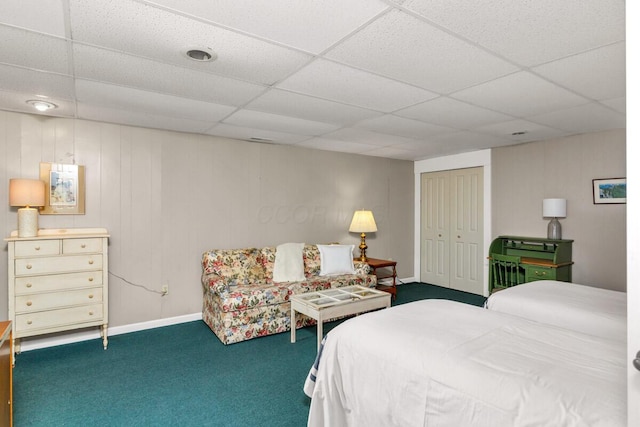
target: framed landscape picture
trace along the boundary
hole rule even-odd
[[[593,179],[593,196],[594,204],[622,204],[626,203],[626,178],[610,178],[608,179]]]
[[[40,179],[45,182],[45,206],[40,210],[40,214],[85,214],[85,192],[84,183],[85,173],[84,166],[54,163],[40,163]]]

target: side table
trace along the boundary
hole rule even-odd
[[[367,263],[371,268],[378,279],[393,278],[392,286],[378,285],[377,288],[378,289],[391,293],[393,299],[395,300],[397,291],[396,284],[397,273],[396,272],[396,266],[397,262],[392,260],[386,260],[371,258],[367,258]],[[390,271],[378,273],[377,269],[389,269]]]

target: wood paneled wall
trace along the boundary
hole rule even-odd
[[[6,236],[17,227],[17,209],[8,207],[8,179],[13,178],[38,178],[40,162],[74,163],[86,166],[86,215],[40,215],[40,228],[105,227],[110,231],[110,326],[119,326],[201,312],[200,258],[206,249],[273,246],[290,241],[316,243],[339,241],[357,245],[360,237],[347,231],[353,211],[364,208],[373,210],[379,231],[367,237],[370,257],[397,259],[399,277],[413,277],[413,162],[305,149],[291,146],[259,144],[207,136],[154,130],[72,119],[55,118],[0,111],[0,200],[6,201],[0,211],[1,234]],[[6,243],[0,264],[0,317],[5,319],[7,310]],[[169,285],[169,295],[162,297],[159,293],[163,285]]]

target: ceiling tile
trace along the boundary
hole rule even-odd
[[[357,123],[354,127],[362,128],[381,133],[401,136],[414,139],[423,139],[431,136],[451,132],[455,129],[430,124],[418,121],[390,115],[386,115],[381,117],[367,120]]]
[[[420,14],[429,20],[449,30],[490,49],[522,65],[533,66],[623,40],[625,35],[625,2],[620,0],[547,0],[525,1],[502,0],[480,1],[456,0],[404,0],[401,5]]]
[[[374,0],[351,0],[347,2],[343,0],[273,0],[256,2],[255,0],[209,0],[205,2],[200,0],[156,0],[152,2],[205,20],[210,21],[270,40],[313,53],[319,53],[335,43],[389,7],[385,2]]]
[[[217,122],[235,111],[235,107],[227,106],[162,94],[107,84],[83,80],[77,80],[76,85],[77,99],[84,104],[91,104],[99,106],[130,111],[143,112],[159,115],[190,119],[210,123]]]
[[[0,91],[0,105],[6,110],[46,116],[63,117],[74,117],[76,112],[75,104],[73,101],[56,99],[55,100],[45,99],[47,101],[55,101],[57,108],[42,113],[37,111],[24,101],[34,98],[31,93],[23,93],[11,91]]]
[[[470,129],[477,126],[509,120],[511,117],[497,112],[475,106],[453,99],[446,97],[440,97],[396,112],[393,114],[451,128],[462,129]]]
[[[520,72],[461,91],[450,96],[473,104],[477,106],[499,111],[517,117],[522,117],[565,108],[587,103],[587,100],[528,72]]]
[[[281,144],[293,144],[310,139],[310,136],[306,135],[299,135],[281,132],[277,132],[243,126],[236,126],[220,123],[206,132],[207,134],[212,135],[256,142],[271,142]]]
[[[239,79],[271,85],[283,78],[310,60],[311,56],[216,26],[182,16],[140,2],[89,2],[82,0],[70,0],[71,21],[74,29],[73,40],[94,44],[176,65],[233,77]],[[203,63],[191,60],[183,55],[188,49],[199,48],[211,48],[219,56],[215,61]]]
[[[395,146],[389,146],[387,147],[382,147],[367,151],[365,154],[369,156],[397,159],[400,160],[416,160],[415,152],[400,149]]]
[[[315,137],[306,141],[296,144],[296,146],[304,147],[322,150],[331,151],[353,153],[362,153],[369,150],[377,148],[377,147],[359,143]]]
[[[347,141],[351,141],[369,145],[382,146],[388,146],[412,142],[414,139],[392,135],[369,131],[364,129],[354,128],[343,128],[324,135],[323,137],[336,140]]]
[[[267,92],[245,106],[249,109],[277,114],[311,120],[344,125],[349,124],[365,119],[380,116],[382,113],[313,97],[276,89],[272,89]]]
[[[621,98],[617,98],[606,100],[601,101],[601,103],[621,113],[626,113],[626,97],[619,97]]]
[[[2,40],[2,47],[0,50],[0,63],[12,64],[37,70],[49,71],[64,74],[69,74],[69,59],[67,42],[63,39],[43,35],[20,29],[0,25],[0,40]]]
[[[318,135],[332,131],[338,128],[338,126],[330,124],[284,116],[248,110],[241,110],[236,112],[224,120],[223,123],[239,126],[246,126],[251,128],[269,130],[279,132],[307,135]]]
[[[107,50],[81,45],[74,45],[75,75],[79,78],[95,80],[159,92],[221,104],[238,106],[247,102],[265,90],[262,86],[231,79],[189,69],[175,66]]]
[[[65,27],[64,4],[63,0],[22,0],[16,1],[6,0],[0,2],[0,23],[5,24],[60,37],[66,37]]]
[[[596,103],[588,104],[553,112],[530,117],[529,120],[552,127],[576,133],[584,133],[610,129],[620,129],[625,128],[625,115],[611,110]]]
[[[472,130],[476,132],[485,133],[504,138],[514,142],[526,142],[543,140],[547,139],[556,138],[567,135],[567,132],[524,120],[518,119],[478,127]],[[517,134],[524,132],[521,136]],[[517,133],[516,136],[512,134]]]
[[[180,132],[203,133],[212,125],[210,123],[163,115],[133,111],[129,111],[118,108],[112,108],[86,104],[78,102],[78,117],[82,119],[111,122],[112,123],[150,128],[171,130]]]
[[[327,53],[328,57],[344,63],[421,87],[438,93],[444,94],[483,82],[516,71],[516,67],[478,48],[405,13],[396,10],[383,16],[337,47]]]
[[[541,75],[552,81],[592,99],[601,100],[625,96],[625,42],[615,44],[565,58],[533,68],[532,71]]]
[[[392,80],[329,61],[323,60],[316,60],[277,86],[281,88],[314,96],[384,112],[388,112],[436,97],[434,93]]]
[[[30,94],[30,98],[36,95],[46,96],[50,98],[73,100],[75,95],[73,79],[71,76],[41,72],[23,68],[0,65],[0,90],[20,92]]]

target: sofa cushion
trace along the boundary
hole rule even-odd
[[[299,282],[288,284],[288,288],[292,294],[296,295],[309,292],[313,292],[328,289],[349,286],[353,286],[357,285],[365,287],[375,287],[377,281],[374,275],[369,275],[361,276],[350,274],[345,275],[331,276],[318,276]]]
[[[256,307],[278,304],[288,301],[290,292],[287,286],[289,283],[275,284],[269,281],[263,281],[259,282],[253,282],[249,284],[239,284],[219,293],[223,313],[238,310],[244,310]]]
[[[354,274],[355,272],[353,262],[353,251],[354,245],[317,245],[320,252],[321,262],[320,276],[330,276],[344,274]]]
[[[320,257],[320,253],[316,245],[305,245],[303,250],[304,266],[305,277],[309,278],[318,276],[320,271],[321,261]]]
[[[204,253],[202,263],[204,274],[215,274],[226,280],[229,285],[246,283],[264,280],[264,269],[259,259],[260,250],[255,248],[248,248],[246,249],[222,249],[224,250],[217,249],[211,250]]]

